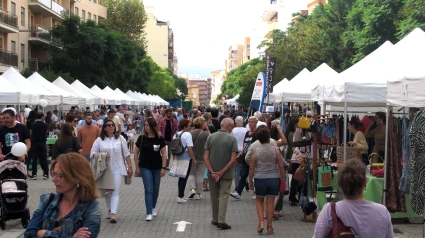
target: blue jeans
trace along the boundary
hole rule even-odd
[[[157,202],[159,193],[161,174],[161,169],[156,170],[152,170],[144,168],[140,168],[142,178],[145,190],[145,201],[146,211],[147,215],[148,215],[152,214],[152,210],[156,207]]]

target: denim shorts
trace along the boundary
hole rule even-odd
[[[276,196],[278,196],[279,192],[280,180],[280,178],[275,178],[259,179],[255,178],[254,180],[255,192],[257,197]]]

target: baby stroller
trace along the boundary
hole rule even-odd
[[[26,208],[28,199],[27,188],[28,187],[26,182],[27,176],[27,172],[26,168],[24,164],[18,161],[12,160],[7,160],[0,162],[0,180],[1,188],[0,201],[0,227],[3,231],[5,229],[6,221],[14,219],[21,219],[21,223],[24,228],[26,228],[29,222],[30,218],[30,210]]]

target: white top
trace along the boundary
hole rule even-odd
[[[264,125],[266,126],[268,125],[264,122],[260,121],[258,121],[256,125],[257,129],[260,125]],[[247,124],[246,127],[246,129],[250,130],[249,129],[249,124]]]
[[[368,238],[375,238],[379,237],[384,238],[390,238],[394,237],[390,214],[385,206],[373,202],[362,200],[344,200],[336,203],[336,214],[346,226],[351,226],[359,235],[355,237]],[[330,203],[327,203],[323,208],[317,220],[314,231],[314,238],[323,238],[332,227],[332,216]]]
[[[54,114],[52,114],[52,121],[55,123],[59,122],[58,121],[58,117]]]
[[[237,140],[238,146],[238,151],[242,151],[243,148],[244,138],[247,131],[247,129],[243,127],[235,127],[232,131],[231,135],[232,134]]]
[[[188,146],[193,147],[192,134],[189,132],[184,132],[183,133],[181,136],[181,140],[184,148],[186,148],[185,152],[181,155],[175,157],[180,160],[190,160],[191,158],[189,153],[187,149]],[[173,139],[175,139],[177,134],[179,135],[183,132],[180,132],[182,131],[178,132],[174,135]]]
[[[110,162],[113,174],[123,175],[127,175],[126,168],[125,169],[124,159],[131,154],[128,149],[126,140],[121,136],[117,139],[114,137],[111,139],[107,137],[103,140],[99,137],[95,141],[91,150],[90,157],[91,157],[97,152],[108,152],[110,155]],[[123,148],[124,153],[121,152]],[[125,155],[123,159],[123,154]]]
[[[121,130],[121,132],[124,132],[124,114],[123,114],[119,112],[117,112],[116,115],[120,120]]]
[[[100,120],[96,121],[96,125],[103,125],[104,121],[102,119],[98,119]]]

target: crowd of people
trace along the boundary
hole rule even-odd
[[[46,114],[33,110],[25,123],[17,120],[19,113],[13,108],[4,109],[0,117],[0,161],[6,159],[18,159],[32,167],[32,174],[28,174],[29,179],[37,179],[37,164],[40,163],[44,179],[51,177],[56,189],[56,194],[41,195],[39,206],[34,212],[24,237],[42,237],[59,235],[78,237],[95,237],[99,234],[102,212],[97,198],[104,196],[108,211],[107,219],[113,224],[119,221],[120,188],[124,182],[130,185],[132,176],[141,177],[145,191],[146,221],[151,221],[159,214],[158,203],[161,179],[166,173],[177,178],[176,203],[185,204],[189,199],[202,200],[202,191],[209,191],[212,209],[212,217],[211,224],[222,230],[231,229],[226,219],[227,208],[229,197],[240,199],[244,189],[254,190],[259,223],[256,231],[261,234],[266,230],[268,234],[273,234],[273,220],[283,216],[283,196],[289,193],[290,204],[296,207],[298,202],[297,195],[300,191],[299,181],[291,180],[289,191],[282,190],[282,184],[286,184],[286,171],[290,165],[292,172],[297,169],[303,157],[292,156],[298,150],[292,146],[292,138],[298,123],[296,117],[290,121],[284,134],[280,120],[280,113],[276,112],[269,121],[261,113],[255,112],[253,116],[248,116],[246,111],[240,105],[237,109],[229,107],[221,109],[213,108],[193,108],[189,111],[178,108],[159,108],[131,111],[121,107],[104,110],[97,109],[93,112],[72,107],[69,112],[61,116],[55,111]],[[343,169],[344,178],[338,180],[347,200],[363,200],[362,191],[357,187],[364,183],[362,178],[364,171],[355,164],[347,164]],[[330,210],[325,205],[326,212],[321,214],[315,231],[321,238],[329,229]],[[23,142],[27,145],[28,157],[15,158],[10,152],[15,142]],[[384,214],[385,222],[375,224],[390,229],[392,224],[387,222],[385,212],[377,205],[364,202],[348,206],[364,206]],[[46,139],[51,134],[59,133],[57,141],[52,147],[51,166],[48,165]],[[341,201],[337,207],[339,216],[349,216],[350,208],[339,209],[343,203]],[[362,221],[348,218],[342,220],[355,227],[354,223]],[[184,152],[176,154],[176,144],[182,147]],[[350,124],[350,130],[356,135],[356,125]],[[42,217],[51,216],[50,222],[43,222]],[[356,182],[345,182],[353,178]],[[288,166],[288,158],[293,160]],[[184,194],[188,186],[189,194]],[[130,160],[133,153],[134,163]]]

